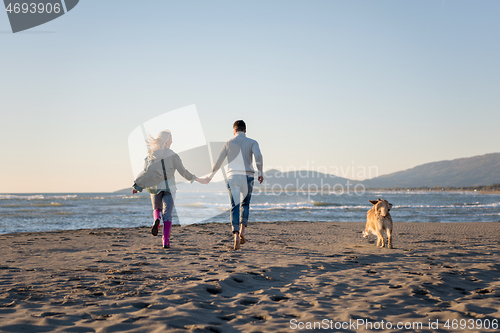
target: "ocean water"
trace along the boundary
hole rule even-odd
[[[275,221],[348,221],[365,222],[367,210],[372,206],[368,201],[380,197],[388,200],[394,205],[391,214],[395,222],[500,222],[500,195],[494,194],[488,195],[470,192],[369,191],[361,195],[348,195],[300,193],[293,192],[276,194],[255,192],[252,198],[250,221],[270,222]],[[49,231],[112,227],[131,227],[148,226],[152,224],[152,210],[149,196],[106,193],[65,193],[63,194],[0,194],[0,233]],[[214,222],[228,223],[229,219],[228,195],[226,191],[206,192],[194,192],[178,191],[176,199],[176,210],[174,214],[174,223],[183,224]]]

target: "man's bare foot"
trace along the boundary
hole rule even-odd
[[[240,228],[239,232],[240,244],[245,244],[246,242],[246,240],[244,236],[244,232],[246,227],[245,226],[242,222]]]
[[[239,250],[240,248],[240,239],[238,234],[235,234],[234,241],[234,250]]]

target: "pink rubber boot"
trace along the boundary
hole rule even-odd
[[[154,224],[151,229],[151,233],[153,236],[157,236],[158,235],[159,227],[161,219],[161,211],[160,209],[156,209],[155,211],[154,209]]]
[[[163,230],[162,243],[164,248],[170,248],[169,239],[170,241],[170,235],[172,223],[171,221],[164,221],[163,224]]]

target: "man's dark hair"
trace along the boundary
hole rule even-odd
[[[236,129],[238,131],[246,131],[246,125],[244,121],[242,120],[236,120],[233,125],[233,129]]]

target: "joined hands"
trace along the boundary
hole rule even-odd
[[[211,180],[212,179],[208,177],[202,178],[198,178],[198,176],[195,180],[201,184],[207,185]]]

